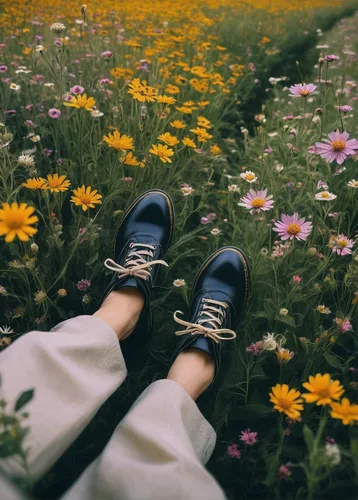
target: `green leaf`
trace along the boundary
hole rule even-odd
[[[28,390],[23,392],[16,401],[14,411],[16,412],[20,410],[22,408],[29,402],[31,401],[34,395],[34,389],[30,389]]]
[[[339,359],[335,356],[327,352],[325,352],[324,355],[324,357],[328,364],[333,367],[341,371],[343,368],[342,364]]]
[[[310,454],[312,453],[314,440],[314,435],[311,429],[306,425],[304,425],[303,430],[303,434],[305,442]]]
[[[92,266],[98,259],[98,253],[96,253],[88,260],[87,265],[88,266]]]

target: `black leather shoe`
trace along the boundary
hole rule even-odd
[[[144,193],[135,200],[126,211],[116,230],[114,238],[114,250],[115,260],[107,259],[104,263],[106,268],[114,271],[114,275],[104,294],[102,303],[110,292],[126,287],[133,287],[141,291],[144,297],[144,305],[138,322],[134,330],[126,339],[121,342],[122,350],[126,350],[138,337],[150,332],[152,322],[150,308],[150,294],[158,275],[159,265],[169,266],[162,258],[170,245],[174,228],[174,209],[172,201],[168,194],[160,190],[151,190]]]
[[[250,273],[247,259],[240,249],[228,246],[220,249],[213,253],[202,266],[197,275],[193,288],[190,309],[190,321],[185,321],[177,316],[183,312],[177,310],[174,315],[175,321],[184,326],[185,330],[177,331],[176,335],[184,335],[175,352],[175,357],[186,348],[197,348],[210,354],[215,363],[215,377],[220,367],[222,354],[229,341],[236,338],[235,329],[249,298],[250,290]]]

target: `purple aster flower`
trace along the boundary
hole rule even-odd
[[[339,106],[339,110],[344,113],[347,113],[353,110],[353,107],[352,107],[348,105],[341,105],[343,106]]]
[[[0,64],[0,73],[5,73],[8,69],[8,67],[7,66],[2,64],[1,66]]]
[[[348,238],[343,234],[339,234],[336,238],[333,234],[331,237],[329,242],[329,246],[332,250],[332,252],[337,254],[338,255],[343,256],[347,255],[352,254],[352,249],[354,244],[353,240]]]
[[[317,184],[317,190],[321,189],[322,187],[324,190],[328,190],[329,186],[328,185],[325,181],[319,180]]]
[[[254,355],[257,356],[262,353],[263,349],[263,341],[258,341],[246,347],[246,352]]]
[[[91,285],[91,283],[90,281],[86,279],[83,279],[79,281],[76,286],[78,290],[82,291],[86,291]]]
[[[358,142],[356,139],[352,139],[348,140],[349,134],[346,132],[340,133],[338,129],[336,132],[331,132],[328,136],[329,139],[323,139],[324,142],[319,142],[315,144],[317,150],[317,154],[326,159],[331,164],[334,160],[340,165],[344,162],[347,157],[355,154],[358,147]]]
[[[273,231],[277,232],[281,237],[282,240],[292,239],[306,240],[310,233],[312,229],[312,222],[306,222],[304,218],[299,218],[298,213],[295,213],[291,216],[283,214],[282,213],[280,221],[275,222],[275,226],[273,227]]]
[[[60,110],[55,108],[51,108],[50,110],[49,108],[48,115],[53,119],[57,119],[61,116],[61,112]]]
[[[289,88],[290,93],[291,91],[290,97],[305,97],[305,98],[312,94],[317,88],[317,86],[313,84],[295,84]]]
[[[111,51],[107,50],[108,51],[105,51],[101,53],[101,57],[105,58],[106,59],[110,59],[112,57],[113,53]]]
[[[325,60],[328,62],[331,62],[339,60],[340,58],[339,56],[332,54],[330,54],[325,56]]]
[[[83,94],[85,89],[81,86],[80,85],[76,85],[72,87],[71,87],[70,91],[75,94],[78,95]]]
[[[249,428],[241,432],[240,439],[245,445],[250,446],[254,445],[258,440],[257,439],[257,432],[252,432]]]
[[[206,217],[202,217],[201,220],[201,224],[205,225],[209,223],[210,222],[208,218]]]

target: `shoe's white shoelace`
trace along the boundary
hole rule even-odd
[[[197,335],[201,334],[209,338],[218,343],[222,340],[232,340],[236,338],[236,333],[229,329],[220,328],[221,325],[224,318],[225,310],[228,306],[225,302],[223,302],[211,299],[205,298],[202,310],[200,314],[203,317],[199,319],[197,323],[192,323],[181,319],[177,317],[177,313],[184,314],[181,310],[174,313],[174,319],[177,323],[186,327],[186,329],[181,331],[177,331],[174,333],[178,336],[188,334]],[[210,324],[213,328],[204,327],[202,323]],[[225,334],[230,336],[221,336]]]
[[[163,265],[167,267],[169,266],[164,260],[146,261],[145,256],[153,257],[153,251],[155,250],[155,246],[149,244],[137,243],[130,243],[131,250],[129,251],[123,267],[111,259],[106,259],[104,263],[106,268],[118,273],[118,278],[126,276],[132,276],[146,280],[150,277],[150,273],[152,265]]]

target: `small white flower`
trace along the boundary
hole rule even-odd
[[[14,333],[14,330],[10,327],[5,325],[1,327],[0,328],[0,334],[10,334]]]
[[[27,74],[31,73],[31,70],[21,69],[19,69],[15,71],[15,74]]]
[[[231,192],[235,192],[239,191],[238,185],[234,184],[228,186],[228,190]]]
[[[51,25],[50,30],[57,35],[59,35],[64,31],[66,30],[66,26],[62,23],[58,22],[56,22]]]
[[[280,315],[283,316],[287,316],[289,311],[287,311],[289,310],[285,308],[281,308],[279,312]]]
[[[240,176],[243,180],[245,180],[250,183],[255,183],[258,178],[254,172],[250,171],[248,171],[241,173]]]
[[[42,45],[36,45],[35,50],[37,53],[40,53],[44,51],[44,46]]]
[[[278,345],[275,338],[276,337],[274,333],[267,333],[267,334],[263,336],[263,350],[271,351],[275,350],[278,346]]]
[[[31,155],[25,154],[21,154],[18,158],[18,163],[26,167],[33,167],[35,164],[34,157]]]
[[[341,456],[339,448],[337,444],[327,443],[325,445],[325,455],[326,457],[329,461],[332,466],[337,465],[339,464],[341,460]]]
[[[211,234],[214,236],[218,236],[221,232],[221,230],[217,228],[213,228],[211,231]]]
[[[318,305],[316,309],[319,313],[324,314],[330,314],[331,312],[331,310],[327,307],[324,305]]]
[[[175,279],[173,282],[174,287],[182,287],[186,285],[186,283],[184,279]]]
[[[14,83],[11,83],[10,85],[10,89],[15,91],[18,92],[21,90],[21,86]]]
[[[330,201],[336,199],[337,197],[336,195],[327,191],[324,191],[320,192],[315,195],[315,199],[321,201]]]
[[[55,84],[51,82],[48,82],[44,83],[44,86],[48,88],[54,88],[55,86]]]
[[[190,186],[183,186],[182,188],[181,186],[181,191],[184,196],[188,196],[192,194],[195,190]]]
[[[31,141],[36,143],[40,141],[41,139],[42,138],[38,135],[34,135],[31,137],[30,138]]]
[[[84,20],[80,19],[76,19],[76,21],[75,21],[77,25],[81,25],[84,24]]]
[[[358,181],[354,179],[352,179],[352,180],[348,182],[348,186],[354,189],[357,189],[358,187]]]
[[[94,109],[91,113],[91,116],[94,118],[99,118],[105,115],[103,114],[105,113],[100,112],[98,109]]]

